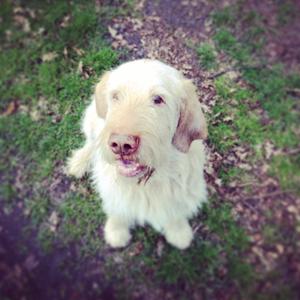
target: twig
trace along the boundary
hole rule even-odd
[[[289,88],[287,88],[286,91],[288,94],[291,94],[297,97],[300,97],[300,89],[298,88],[293,88],[295,89]]]
[[[238,70],[249,69],[261,69],[266,68],[271,69],[271,66],[268,64],[260,64],[258,65],[252,65],[254,66],[248,65],[240,65],[242,66],[235,65],[233,66],[218,72],[207,77],[209,79],[214,79],[223,75],[229,72]]]
[[[233,71],[236,69],[233,67],[228,68],[226,69],[211,75],[206,78],[210,79],[214,79],[223,75],[231,71]]]
[[[272,196],[282,195],[292,192],[296,191],[294,190],[288,190],[286,191],[278,191],[258,196],[252,196],[244,198],[243,200],[248,200],[255,199],[259,200],[264,199],[268,197],[274,197]]]
[[[300,152],[300,148],[294,148],[296,149],[292,149],[282,152],[285,154],[291,155],[296,154],[298,154]]]
[[[243,205],[244,205],[252,211],[252,212],[257,213],[257,209],[256,211],[255,207],[248,203],[243,201]]]
[[[193,229],[193,233],[195,234],[199,229],[200,228],[204,225],[200,223]]]

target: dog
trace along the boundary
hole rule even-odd
[[[87,172],[91,173],[94,184],[102,199],[103,209],[107,216],[104,232],[105,241],[113,248],[125,247],[131,239],[130,229],[137,225],[148,224],[165,236],[167,242],[180,249],[185,249],[190,246],[193,238],[193,232],[188,220],[195,215],[207,198],[206,185],[203,172],[205,160],[205,153],[203,141],[207,136],[207,125],[198,99],[195,85],[174,68],[160,61],[147,59],[141,59],[124,63],[112,70],[106,72],[95,87],[95,92],[83,118],[82,129],[86,139],[84,146],[73,152],[67,163],[68,174],[80,178]]]

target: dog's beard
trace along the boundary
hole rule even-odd
[[[159,140],[156,136],[148,135],[141,136],[140,148],[136,154],[128,156],[116,155],[112,153],[108,146],[107,142],[100,142],[99,146],[102,157],[107,163],[111,165],[116,167],[116,171],[122,176],[135,179],[138,184],[147,183],[154,173],[158,171],[162,167],[166,161],[169,153],[165,141]],[[103,141],[106,139],[101,139]]]

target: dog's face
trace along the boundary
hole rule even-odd
[[[96,87],[95,93],[97,112],[99,116],[105,119],[105,126],[99,137],[99,146],[104,159],[110,164],[114,164],[121,175],[128,177],[138,177],[139,181],[148,179],[155,169],[156,171],[165,164],[175,147],[182,152],[187,152],[192,141],[198,139],[206,137],[206,125],[196,93],[194,85],[176,70],[158,61],[144,60],[139,60],[124,64],[112,71],[106,73]]]

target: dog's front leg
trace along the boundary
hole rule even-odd
[[[191,227],[186,219],[173,219],[175,220],[170,220],[163,228],[165,237],[168,242],[174,246],[180,249],[185,249],[189,247],[193,238],[193,233]]]
[[[124,219],[120,217],[114,216],[109,216],[106,222],[104,230],[105,239],[106,241],[111,247],[116,248],[125,247],[128,243],[131,237],[129,227],[130,229],[130,224]]]
[[[68,159],[67,164],[67,174],[73,176],[77,177],[75,178],[80,178],[89,170],[92,158],[93,149],[95,148],[94,144],[90,141],[86,141],[85,145],[81,148],[74,151],[73,152],[70,158]]]

